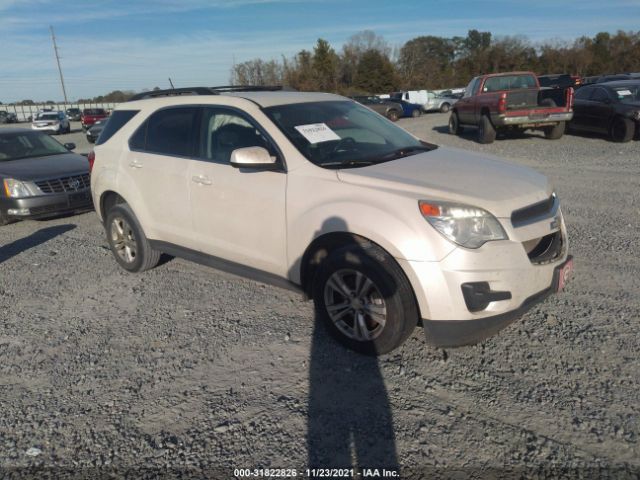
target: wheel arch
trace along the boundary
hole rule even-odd
[[[111,190],[107,190],[101,194],[99,203],[100,215],[104,223],[106,220],[106,213],[109,209],[115,205],[123,203],[127,203],[125,199],[119,194]]]

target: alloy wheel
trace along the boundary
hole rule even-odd
[[[113,246],[119,257],[126,263],[132,263],[136,260],[137,252],[137,244],[134,233],[127,220],[120,216],[115,216],[112,221],[110,228],[110,234]]]
[[[326,281],[324,289],[324,297],[325,307],[330,318],[338,330],[351,339],[363,342],[370,341],[378,337],[384,329],[387,319],[387,314],[385,302],[378,288],[373,281],[361,272],[351,269],[343,269],[335,272]]]

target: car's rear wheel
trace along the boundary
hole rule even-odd
[[[448,103],[443,103],[440,107],[440,111],[441,113],[445,113],[449,112],[450,108],[450,104]]]
[[[387,117],[390,121],[395,122],[399,119],[400,115],[397,110],[389,110],[387,114]]]
[[[496,137],[496,130],[491,121],[488,115],[485,114],[481,117],[478,129],[477,141],[482,144],[488,144],[493,143]]]
[[[458,113],[455,111],[453,111],[450,116],[448,125],[449,129],[449,133],[454,135],[458,135],[463,132],[463,127],[460,125]]]
[[[614,118],[610,127],[610,136],[613,141],[623,143],[628,142],[634,137],[635,133],[635,124],[632,120],[619,116]]]
[[[158,265],[161,253],[151,247],[138,221],[128,205],[124,204],[117,204],[110,209],[107,215],[105,225],[108,241],[112,252],[117,262],[126,270],[132,272],[142,272]]]
[[[348,246],[335,251],[326,258],[315,277],[313,288],[313,295],[316,311],[319,318],[338,341],[350,348],[359,352],[374,355],[387,353],[401,345],[412,332],[418,322],[419,316],[418,310],[410,284],[395,260],[378,247],[372,244]]]
[[[421,110],[417,108],[412,111],[412,117],[415,118],[420,117],[422,114]]]
[[[563,120],[563,122],[558,122],[556,125],[544,128],[544,134],[547,139],[555,140],[560,138],[564,135],[566,128],[566,124]]]

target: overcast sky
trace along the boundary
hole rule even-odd
[[[133,0],[126,2],[115,0],[0,0],[0,101],[7,102],[24,99],[43,100],[61,100],[62,96],[48,25],[55,28],[69,100],[104,94],[116,89],[139,90],[156,86],[167,88],[169,76],[176,86],[228,84],[231,64],[258,57],[268,60],[291,55],[303,48],[311,49],[319,37],[325,38],[338,50],[351,35],[368,28],[385,37],[392,46],[400,46],[407,40],[420,35],[465,36],[469,29],[490,31],[495,35],[523,35],[534,41],[549,39],[566,40],[603,31],[640,30],[640,0],[482,0],[449,0],[445,1],[403,0]]]

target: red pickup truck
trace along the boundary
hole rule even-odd
[[[87,108],[82,111],[81,118],[81,123],[83,130],[87,130],[89,128],[97,121],[108,117],[108,113],[104,109],[100,108]]]
[[[511,72],[478,76],[473,79],[466,88],[464,96],[454,105],[449,121],[449,131],[453,134],[460,134],[466,125],[477,126],[477,141],[484,144],[491,143],[495,140],[498,131],[520,132],[526,129],[541,129],[548,139],[558,139],[564,134],[565,122],[572,120],[573,114],[572,110],[574,89],[570,88],[563,91],[541,87],[535,74],[530,72]]]

